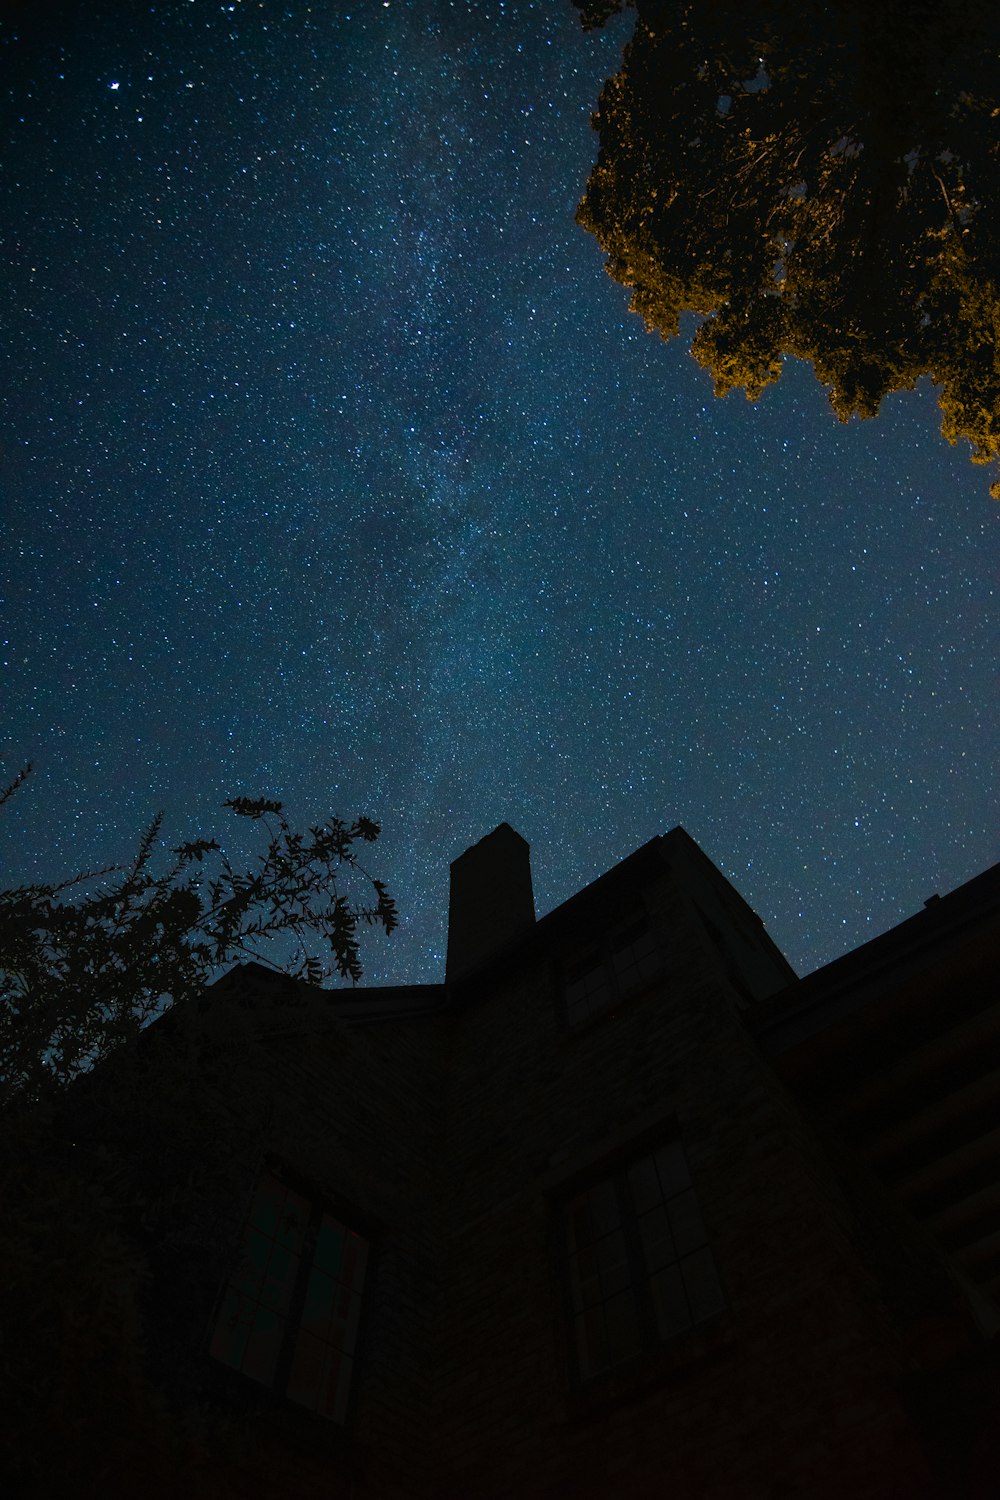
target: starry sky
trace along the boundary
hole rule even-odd
[[[989,476],[941,438],[931,389],[891,398],[877,421],[839,425],[809,368],[793,362],[758,404],[718,399],[683,343],[646,335],[574,214],[597,149],[589,117],[632,26],[625,18],[585,35],[567,0],[165,0],[129,7],[33,5],[0,26],[4,94],[0,156],[2,509],[0,751],[5,782],[29,759],[36,771],[0,820],[0,881],[45,880],[127,858],[155,811],[165,811],[164,846],[217,833],[238,858],[244,827],[220,806],[231,795],[280,797],[296,826],[364,812],[384,828],[367,861],[398,897],[401,929],[366,945],[366,983],[442,978],[449,861],[504,819],[531,842],[537,908],[543,914],[656,834],[682,823],[761,915],[795,968],[803,974],[892,925],[997,860],[995,599],[998,508],[988,497]]]

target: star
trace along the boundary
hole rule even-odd
[[[363,952],[369,982],[435,980],[442,975],[449,861],[504,820],[531,842],[537,907],[544,913],[659,832],[681,822],[749,900],[800,972],[827,962],[993,862],[996,806],[981,768],[996,761],[992,652],[997,512],[965,454],[942,440],[932,391],[895,397],[875,423],[838,425],[811,371],[793,361],[759,403],[718,399],[682,341],[649,337],[574,217],[597,147],[589,119],[635,17],[584,34],[568,7],[414,6],[291,8],[278,28],[247,7],[199,8],[173,0],[130,14],[97,0],[87,27],[67,35],[56,65],[49,42],[19,34],[0,208],[14,250],[4,285],[5,520],[10,538],[3,620],[4,772],[34,760],[32,781],[2,809],[9,885],[128,860],[151,815],[163,808],[165,846],[217,834],[238,860],[238,835],[220,805],[234,795],[280,797],[294,824],[366,813],[383,827],[367,861],[399,900],[401,928]],[[143,77],[142,121],[99,106],[110,55],[113,93]]]

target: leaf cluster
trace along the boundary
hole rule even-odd
[[[40,1099],[125,1044],[165,1008],[194,998],[227,963],[251,959],[277,969],[266,951],[272,938],[293,938],[297,955],[291,975],[318,984],[335,975],[356,983],[361,976],[359,926],[376,925],[391,933],[397,922],[396,907],[383,882],[369,875],[358,858],[357,845],[375,842],[380,828],[365,817],[349,823],[337,818],[302,833],[292,830],[280,802],[237,796],[225,804],[237,816],[261,825],[266,845],[248,869],[236,869],[216,839],[200,838],[173,848],[168,868],[157,874],[152,865],[161,841],[162,815],[152,820],[130,865],[80,873],[58,884],[31,884],[0,891],[0,1106],[13,1098]],[[372,894],[359,904],[340,888],[346,877],[359,877]],[[29,765],[0,796],[0,806],[25,782]]]
[[[986,0],[884,0],[635,0],[638,21],[620,71],[604,85],[595,119],[601,150],[576,217],[603,246],[610,275],[632,289],[631,308],[666,339],[677,337],[684,312],[702,316],[691,352],[712,373],[719,396],[740,388],[754,401],[778,377],[787,354],[812,362],[839,419],[875,416],[885,396],[928,376],[939,389],[943,433],[952,443],[967,438],[977,464],[1000,459],[1000,243],[992,230],[1000,205],[1000,10]],[[584,25],[598,25],[622,7],[618,0],[575,0]]]

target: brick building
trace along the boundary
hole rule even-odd
[[[1000,1012],[995,974],[1000,924],[1000,865],[805,980],[798,980],[750,908],[681,828],[656,839],[536,922],[527,844],[504,824],[453,863],[445,984],[320,991],[245,964],[211,988],[197,1013],[170,1013],[143,1035],[147,1060],[195,1040],[220,1107],[239,1094],[237,1149],[204,1141],[220,1157],[219,1190],[198,1208],[225,1249],[213,1270],[151,1287],[150,1338],[158,1376],[175,1401],[206,1400],[246,1421],[249,1446],[232,1470],[232,1495],[342,1496],[368,1500],[671,1496],[678,1500],[994,1496],[1000,1465],[995,1431],[1000,1227]]]

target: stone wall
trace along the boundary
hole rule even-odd
[[[836,1157],[796,1106],[745,1026],[744,1008],[687,897],[662,865],[577,897],[519,948],[460,989],[455,1012],[381,1023],[293,1023],[254,1044],[217,1086],[237,1091],[242,1068],[263,1122],[258,1155],[241,1163],[226,1212],[234,1239],[252,1172],[268,1152],[322,1195],[378,1226],[355,1406],[346,1433],[230,1379],[199,1354],[202,1388],[247,1416],[247,1450],[229,1494],[351,1496],[355,1500],[588,1496],[690,1500],[927,1496],[942,1494],[900,1390],[919,1363],[892,1282],[900,1264],[919,1264],[928,1296],[962,1320],[946,1273],[901,1217],[883,1212],[872,1184]],[[562,1191],[657,1132],[680,1134],[726,1297],[725,1311],[585,1388],[572,1379],[557,1205]],[[570,1031],[563,1020],[559,974],[593,934],[642,909],[661,940],[663,971],[623,1003]],[[224,1038],[228,1015],[222,1010],[214,1028]]]

